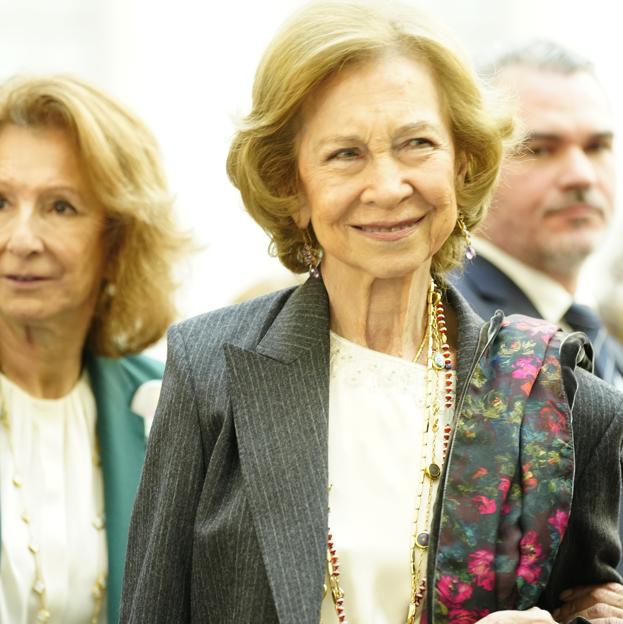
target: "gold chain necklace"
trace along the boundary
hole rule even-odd
[[[427,299],[427,327],[422,344],[428,339],[428,347],[426,377],[426,401],[421,462],[423,466],[421,479],[416,496],[410,557],[411,592],[405,624],[414,624],[426,592],[426,577],[425,562],[430,539],[429,531],[433,497],[433,483],[440,478],[449,442],[451,427],[447,423],[443,429],[442,457],[437,462],[437,440],[440,423],[439,397],[441,380],[445,410],[452,410],[454,393],[451,355],[447,340],[445,315],[440,292],[432,278]],[[331,530],[329,529],[327,543],[327,570],[329,586],[324,589],[330,591],[338,619],[341,624],[348,624],[345,608],[345,594],[340,583],[340,569],[338,553]],[[420,520],[420,513],[426,482],[428,482],[424,520]]]
[[[50,621],[51,615],[47,602],[47,587],[43,577],[39,546],[33,537],[31,516],[26,507],[24,492],[24,483],[19,470],[12,439],[12,430],[9,414],[0,383],[0,421],[6,432],[6,436],[12,463],[13,474],[11,482],[18,494],[22,510],[20,518],[26,528],[28,537],[28,549],[33,559],[35,576],[32,589],[37,601],[36,623],[44,624]],[[105,600],[107,572],[103,570],[98,576],[92,587],[93,609],[89,624],[98,624],[99,618]],[[105,529],[105,523],[103,509],[91,523],[98,534]],[[93,465],[100,469],[101,463],[96,439],[92,448],[92,457]]]

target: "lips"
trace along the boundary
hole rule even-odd
[[[22,289],[26,288],[27,289],[37,288],[38,286],[49,282],[50,278],[42,275],[30,274],[13,274],[9,273],[2,276],[4,280],[14,288]]]
[[[359,225],[354,225],[353,227],[368,237],[378,240],[387,241],[399,240],[408,236],[417,229],[418,224],[425,218],[423,217],[392,222],[384,222],[370,223]]]
[[[567,204],[550,208],[547,212],[548,215],[553,216],[562,216],[566,218],[582,218],[595,216],[599,216],[605,218],[605,210],[600,206],[584,203],[574,203],[572,204]]]

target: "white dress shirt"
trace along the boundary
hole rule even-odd
[[[426,367],[354,344],[331,332],[331,349],[329,420],[329,481],[331,485],[329,496],[329,524],[339,556],[341,574],[340,583],[345,593],[346,613],[350,624],[399,624],[405,621],[411,592],[410,555],[416,497],[422,482],[421,456],[425,419]],[[332,624],[338,621],[329,591],[322,601],[321,624]],[[431,518],[437,482],[433,482],[429,513]],[[441,432],[450,414],[442,410]],[[423,522],[427,505],[423,504],[420,514]],[[443,443],[440,432],[437,451]],[[427,489],[432,483],[425,478]]]
[[[23,486],[20,491],[12,485],[12,478],[16,471],[5,428],[0,425],[0,500],[2,537],[0,560],[0,622],[8,624],[30,624],[36,621],[37,600],[32,588],[35,575],[33,555],[28,551],[28,530],[20,518],[25,506],[31,518],[32,536],[39,548],[43,579],[47,588],[47,605],[51,615],[50,624],[83,624],[91,621],[94,604],[91,591],[97,577],[107,569],[106,530],[96,531],[92,523],[103,510],[102,472],[93,462],[93,449],[95,438],[96,405],[88,378],[85,372],[74,389],[64,397],[54,400],[34,398],[0,374],[0,387],[10,419],[11,438]],[[98,622],[104,624],[107,620],[105,601]]]

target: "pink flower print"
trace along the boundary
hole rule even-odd
[[[541,547],[538,543],[538,536],[535,530],[527,532],[520,541],[520,558],[519,565],[517,569],[517,576],[521,577],[528,583],[533,583],[537,581],[541,572],[541,568],[539,560],[542,551]]]
[[[552,516],[548,518],[548,523],[555,528],[561,537],[562,537],[565,532],[568,521],[569,513],[561,510],[557,510]]]
[[[502,477],[500,480],[498,487],[498,490],[503,493],[503,496],[506,496],[510,488],[511,482],[509,478],[507,477]]]
[[[478,510],[481,515],[485,515],[493,513],[496,511],[496,505],[495,500],[486,497],[482,495],[472,497],[472,501],[478,505]]]
[[[448,612],[448,622],[455,624],[473,624],[490,613],[489,609],[481,610],[470,610],[460,608],[456,609],[450,609]],[[426,621],[422,619],[421,622]]]
[[[454,624],[474,624],[479,618],[477,614],[470,610],[464,609],[453,609],[449,610],[448,615],[448,622],[452,622]]]
[[[473,591],[472,587],[468,584],[460,581],[456,576],[442,576],[437,583],[437,588],[439,592],[441,602],[450,609],[460,608],[463,602],[471,598]]]
[[[540,368],[534,364],[533,358],[527,357],[523,357],[517,359],[513,366],[514,368],[512,375],[513,378],[518,379],[535,379]]]
[[[526,319],[515,324],[515,327],[519,330],[525,332],[533,337],[537,337],[541,334],[548,336],[551,334],[551,325],[541,320],[536,319],[526,318]]]
[[[477,585],[489,591],[493,590],[495,577],[493,570],[491,568],[494,556],[492,552],[484,549],[480,549],[468,555],[468,571],[474,576]]]
[[[553,433],[558,434],[566,425],[566,419],[563,413],[556,409],[546,405],[540,410],[540,414],[542,421],[547,429]]]

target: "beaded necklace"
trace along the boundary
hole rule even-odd
[[[447,339],[445,316],[441,294],[432,278],[427,299],[427,327],[422,344],[428,339],[426,378],[426,399],[425,406],[426,416],[423,428],[423,439],[421,459],[422,475],[416,494],[410,555],[411,592],[405,624],[414,624],[426,592],[426,559],[430,538],[430,527],[433,497],[433,483],[440,478],[450,438],[451,428],[448,424],[443,427],[440,458],[438,455],[438,440],[440,428],[440,417],[439,398],[442,391],[444,399],[443,403],[446,411],[453,408],[454,388],[451,355]],[[338,554],[333,535],[329,528],[327,543],[327,570],[329,585],[338,620],[342,624],[348,624],[345,606],[345,595],[340,583],[340,568]],[[420,512],[424,501],[424,518]]]
[[[47,603],[47,587],[43,577],[39,546],[33,536],[31,516],[26,505],[24,493],[24,483],[18,465],[12,439],[11,422],[8,409],[0,385],[0,421],[6,432],[7,442],[12,462],[13,474],[11,483],[19,495],[22,511],[20,518],[27,530],[28,542],[28,550],[33,559],[35,576],[32,589],[37,601],[36,623],[43,624],[51,621],[52,616]],[[89,624],[97,624],[105,600],[107,572],[104,570],[99,573],[92,587],[93,609]],[[105,529],[104,513],[102,508],[92,522],[92,526],[98,534]],[[92,459],[94,467],[101,467],[101,462],[97,445],[97,441],[95,441],[92,448]]]

